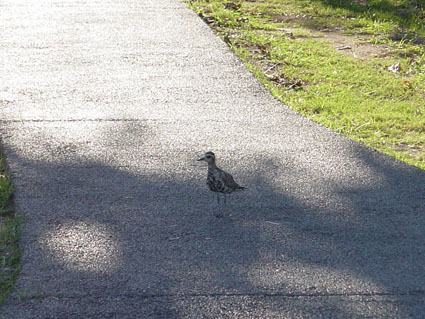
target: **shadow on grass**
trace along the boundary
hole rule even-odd
[[[368,174],[349,174],[353,179],[340,183],[319,171],[302,169],[295,158],[286,153],[284,165],[276,158],[255,155],[250,171],[232,171],[250,191],[230,196],[227,209],[233,216],[220,220],[214,217],[217,207],[214,197],[203,187],[204,168],[190,165],[190,156],[182,167],[164,161],[158,174],[152,173],[156,161],[147,155],[139,165],[116,167],[92,161],[70,164],[60,164],[24,159],[9,149],[8,153],[17,181],[17,205],[24,213],[26,226],[22,238],[22,270],[14,293],[6,302],[0,318],[7,316],[26,318],[42,314],[52,318],[61,314],[68,318],[101,317],[107,314],[122,318],[136,316],[169,318],[194,317],[223,317],[238,313],[240,318],[278,316],[286,313],[301,317],[316,313],[335,318],[346,318],[361,314],[405,318],[421,305],[411,301],[424,296],[425,228],[425,172],[394,161],[357,145],[352,150],[350,159],[368,169]],[[379,302],[379,298],[385,298],[384,307]],[[275,171],[279,173],[275,179],[270,173]],[[283,183],[278,175],[285,174]]]
[[[420,23],[423,18],[420,13],[421,10],[425,10],[425,5],[422,0],[406,1],[403,3],[395,4],[395,1],[380,0],[378,1],[369,1],[357,0],[353,1],[339,0],[320,0],[329,7],[348,10],[357,15],[359,14],[369,16],[373,19],[391,21],[396,24],[402,29],[406,27],[418,29]]]

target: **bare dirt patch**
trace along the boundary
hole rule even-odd
[[[346,55],[350,55],[356,58],[365,59],[379,58],[386,57],[390,49],[388,46],[382,45],[376,45],[370,42],[370,36],[362,35],[360,36],[343,34],[338,28],[333,29],[320,29],[315,26],[313,17],[303,14],[276,14],[273,18],[274,21],[289,23],[293,22],[306,28],[312,33],[312,38],[320,39],[324,39],[330,42],[335,49],[340,51]],[[293,33],[299,28],[295,27],[284,28],[283,29],[287,32]]]
[[[354,36],[342,34],[340,32],[330,31],[328,32],[319,32],[313,37],[318,38],[322,38],[330,42],[333,47],[344,54],[348,55],[365,60],[376,58],[381,58],[389,56],[390,47],[383,45],[376,45],[369,42],[367,37],[363,36]]]
[[[344,34],[337,30],[332,29],[319,31],[310,29],[312,35],[308,37],[303,36],[295,38],[300,39],[307,39],[311,38],[320,40],[322,39],[328,41],[337,51],[341,52],[341,54],[350,56],[364,60],[369,60],[375,58],[384,58],[390,56],[390,52],[391,48],[385,45],[379,44],[374,44],[369,41],[371,37],[366,35],[350,35]],[[283,28],[284,32],[292,34],[296,34],[298,28],[292,27],[294,28]]]

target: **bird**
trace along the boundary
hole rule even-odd
[[[204,161],[208,163],[208,167],[206,183],[210,190],[216,193],[218,205],[220,202],[219,193],[224,194],[224,204],[226,204],[226,194],[229,194],[235,191],[245,190],[247,188],[242,186],[235,182],[232,175],[217,167],[215,154],[210,151],[204,154],[198,161]]]

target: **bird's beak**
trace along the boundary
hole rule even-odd
[[[197,160],[197,161],[201,161],[204,160],[204,157],[202,157]]]

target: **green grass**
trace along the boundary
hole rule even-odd
[[[363,1],[308,1],[304,0],[220,1],[193,1],[189,4],[200,16],[204,18],[231,47],[258,79],[282,102],[308,117],[379,151],[421,168],[425,168],[425,5],[420,1],[387,0]],[[321,29],[347,37],[353,34],[360,35],[371,43],[384,45],[389,48],[382,57],[356,58],[337,50],[325,39],[315,36]],[[402,70],[395,73],[389,71],[388,67],[399,62]]]
[[[13,195],[13,186],[10,181],[9,176],[5,170],[2,159],[0,157],[0,305],[2,304],[13,286],[17,276],[19,264],[18,240],[20,229],[20,224],[19,219],[13,208],[12,193]]]

